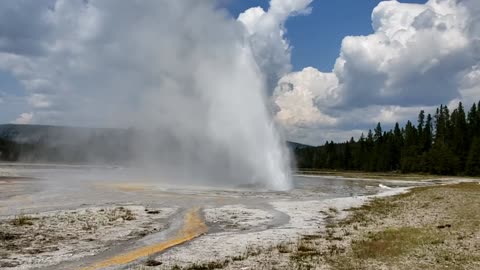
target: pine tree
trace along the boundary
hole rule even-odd
[[[466,157],[468,154],[468,148],[469,144],[467,135],[468,135],[467,125],[466,118],[462,103],[460,102],[457,108],[452,113],[451,118],[451,122],[452,126],[451,127],[452,131],[451,144],[451,148],[459,160],[459,169],[463,171],[465,164]]]
[[[366,151],[368,155],[366,157],[366,161],[365,170],[370,171],[374,171],[375,169],[375,162],[376,158],[375,156],[374,149],[375,143],[373,134],[371,130],[368,131],[366,142]]]
[[[358,156],[356,159],[357,164],[355,165],[356,169],[362,170],[366,170],[366,162],[368,153],[367,152],[366,140],[363,133],[362,133],[360,137],[358,142],[359,146],[358,151]]]
[[[401,164],[401,168],[403,172],[412,172],[417,170],[417,148],[418,142],[417,131],[410,121],[407,121],[405,128],[404,135],[405,139],[404,140],[404,147],[402,151]]]
[[[417,127],[419,139],[419,143],[422,144],[423,144],[424,137],[423,132],[424,132],[425,120],[425,115],[424,110],[421,110],[418,117],[418,125]]]
[[[344,152],[343,157],[343,165],[344,169],[348,170],[352,169],[352,161],[353,161],[351,149],[350,144],[348,141],[345,144]]]
[[[480,134],[480,114],[475,103],[474,102],[469,112],[467,117],[468,133],[469,138],[472,138]]]
[[[394,170],[399,170],[400,168],[401,153],[403,146],[403,138],[401,130],[399,126],[398,122],[396,122],[394,127],[391,145],[392,143],[392,159],[391,163],[392,163],[391,169]]]
[[[458,163],[459,163],[458,159],[445,143],[441,141],[434,144],[428,156],[429,160],[430,169],[430,173],[444,175],[453,175],[457,172],[458,168]]]
[[[433,129],[432,122],[432,118],[430,114],[428,114],[423,134],[423,136],[424,134],[423,147],[422,151],[425,152],[429,151],[432,145],[433,140],[432,127]]]
[[[436,128],[435,137],[435,143],[440,142],[444,142],[442,143],[446,144],[449,142],[450,133],[451,133],[449,129],[450,127],[450,118],[449,111],[447,107],[447,106],[440,105],[440,108],[436,110],[435,119],[435,124]]]
[[[480,176],[480,137],[476,137],[473,141],[471,146],[470,149],[466,164],[466,174],[472,176]]]
[[[335,167],[337,159],[337,155],[334,142],[332,140],[329,144],[328,140],[325,146],[326,150],[326,167],[330,169],[335,169]]]
[[[374,138],[373,138],[375,142],[381,142],[382,136],[382,128],[380,122],[378,122],[376,128],[374,130]]]

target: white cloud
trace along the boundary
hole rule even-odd
[[[271,0],[269,9],[265,11],[260,7],[254,7],[247,10],[239,15],[238,21],[242,22],[247,31],[247,38],[251,45],[257,63],[265,75],[267,80],[267,86],[270,94],[272,92],[278,79],[285,74],[291,71],[291,48],[288,41],[285,37],[286,31],[284,24],[289,17],[301,14],[308,14],[310,11],[309,4],[314,0]]]
[[[480,65],[476,65],[466,72],[466,75],[462,78],[460,86],[461,100],[464,100],[465,105],[470,106],[474,102],[478,102],[480,99]]]
[[[34,114],[30,112],[31,113],[24,113],[20,114],[18,118],[13,121],[12,123],[17,124],[31,124],[34,116]]]
[[[330,126],[336,124],[337,119],[323,113],[319,109],[315,101],[317,98],[320,102],[333,101],[337,98],[335,92],[333,91],[338,83],[336,77],[332,74],[321,73],[312,68],[306,68],[300,72],[293,72],[281,78],[275,91],[273,97],[279,110],[276,114],[277,120],[284,124],[297,127],[313,125],[322,126]]]
[[[302,107],[302,112],[309,112],[307,118],[313,120],[309,123],[312,132],[322,132],[317,129],[323,124],[324,119],[331,119],[338,130],[346,130],[354,128],[364,129],[378,121],[386,123],[403,122],[407,119],[415,120],[420,109],[428,110],[438,105],[472,98],[478,99],[480,95],[478,69],[480,62],[480,18],[478,14],[480,7],[480,1],[431,0],[424,4],[408,4],[395,1],[383,1],[373,10],[372,17],[373,34],[366,36],[349,36],[344,39],[332,73],[322,73],[312,68],[284,76],[280,81],[277,89],[281,89],[285,81],[291,83],[291,91],[277,96],[275,101],[278,106],[277,119],[288,129],[295,129],[298,122],[305,122],[306,113],[290,113],[288,118],[282,116],[282,112],[294,111],[290,108]],[[324,89],[328,84],[328,92]],[[292,76],[299,79],[292,80]],[[304,100],[297,97],[303,96]]]
[[[476,45],[473,39],[466,30],[467,19],[469,15],[466,9],[452,0],[448,1],[441,1],[431,0],[424,5],[399,3],[395,1],[382,2],[373,10],[372,17],[374,34],[362,37],[347,37],[343,40],[340,56],[337,60],[334,71],[340,82],[338,88],[344,106],[391,105],[432,105],[441,103],[458,96],[458,75],[465,69],[471,67],[477,60],[473,55]]]

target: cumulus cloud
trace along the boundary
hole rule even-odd
[[[460,87],[461,99],[465,101],[465,103],[469,105],[471,103],[480,100],[480,65],[474,65],[471,69],[467,71],[465,76],[461,79]]]
[[[335,88],[338,83],[337,78],[332,74],[319,73],[315,68],[306,68],[299,72],[294,72],[282,77],[279,81],[274,93],[273,97],[279,110],[276,115],[277,119],[282,123],[288,125],[293,125],[297,127],[302,126],[309,126],[313,125],[324,126],[330,126],[336,124],[337,119],[321,112],[315,101],[317,99],[321,102],[325,100],[336,100]]]
[[[247,38],[251,44],[254,55],[258,65],[262,70],[266,77],[268,90],[271,93],[280,77],[291,71],[291,48],[288,41],[285,37],[286,31],[284,24],[289,17],[301,14],[308,14],[312,10],[308,7],[312,0],[271,0],[269,8],[266,12],[262,7],[254,7],[247,10],[238,16],[238,21],[242,22],[247,31]]]
[[[479,56],[474,54],[479,45],[466,29],[469,16],[468,10],[456,1],[432,0],[423,5],[413,4],[405,4],[394,1],[382,2],[373,10],[372,17],[374,34],[363,37],[346,37],[342,43],[341,54],[335,65],[334,72],[339,79],[339,90],[344,106],[363,106],[372,104],[387,105],[394,104],[405,105],[435,105],[458,96],[458,76],[464,70],[479,61]]]
[[[290,114],[294,119],[284,117],[285,112],[289,112],[294,107],[302,107],[302,112],[310,112],[308,116],[312,130],[324,125],[325,119],[333,118],[331,122],[336,123],[339,130],[360,127],[364,129],[379,121],[389,123],[396,121],[402,122],[406,119],[415,119],[414,115],[421,109],[427,109],[437,105],[472,98],[478,98],[478,67],[480,63],[480,32],[479,1],[431,0],[424,4],[408,4],[395,1],[382,1],[372,12],[373,34],[366,36],[348,36],[343,39],[339,56],[331,73],[326,73],[310,68],[297,73],[289,74],[282,78],[277,87],[276,104],[280,107],[276,118],[285,125],[287,130],[294,130],[306,117],[307,113]],[[289,84],[288,91],[283,90],[286,80]],[[297,97],[304,96],[304,101]]]
[[[30,112],[31,113],[24,113],[20,114],[18,118],[13,121],[12,123],[17,124],[28,124],[32,123],[32,122],[34,115],[34,114]]]

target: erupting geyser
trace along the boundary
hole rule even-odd
[[[141,46],[140,54],[146,54],[150,59],[158,61],[159,73],[141,74],[153,83],[142,91],[141,111],[134,118],[143,120],[137,123],[144,129],[150,126],[158,128],[142,147],[138,147],[137,156],[144,157],[143,163],[151,163],[170,178],[194,184],[234,185],[253,184],[272,189],[282,190],[290,188],[289,154],[282,139],[275,128],[270,112],[267,107],[267,93],[264,76],[258,67],[251,50],[250,45],[244,38],[243,29],[236,21],[227,19],[220,13],[214,11],[213,7],[205,8],[205,4],[195,4],[187,10],[176,9],[169,14],[173,20],[183,14],[172,14],[172,12],[188,12],[191,17],[201,16],[202,21],[188,22],[179,29],[180,33],[170,34],[168,41],[173,46]],[[158,26],[148,35],[158,35]],[[145,38],[138,37],[131,40],[136,42]],[[166,66],[162,63],[173,63]],[[193,42],[184,44],[188,40]],[[158,144],[157,148],[151,146]]]
[[[245,26],[217,7],[215,1],[170,1],[58,0],[49,5],[39,5],[37,1],[28,1],[24,5],[32,5],[32,24],[42,30],[43,36],[29,38],[29,46],[38,46],[38,56],[18,63],[21,80],[33,94],[31,99],[36,105],[32,116],[37,123],[117,127],[132,127],[141,134],[133,140],[130,154],[133,165],[142,167],[159,179],[169,179],[179,183],[231,186],[254,184],[271,189],[282,190],[290,188],[289,155],[283,139],[276,130],[268,104],[267,79],[258,58],[253,51]]]

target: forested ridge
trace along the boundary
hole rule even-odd
[[[403,128],[397,122],[392,130],[386,131],[382,130],[382,126],[379,122],[374,130],[370,130],[366,136],[362,134],[356,142],[353,137],[349,141],[341,143],[327,142],[323,146],[298,148],[294,150],[298,168],[372,171],[370,172],[397,171],[404,173],[427,173],[445,175],[461,175],[480,176],[480,102],[473,104],[466,114],[462,102],[452,111],[446,106],[442,105],[438,108],[433,116],[421,110],[415,124],[409,120]]]

